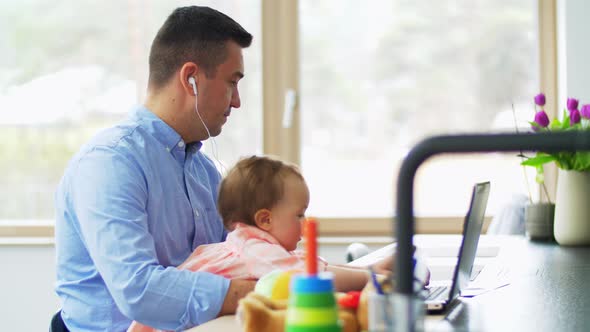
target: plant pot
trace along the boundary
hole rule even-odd
[[[526,234],[529,239],[537,241],[550,241],[554,240],[554,226],[555,204],[549,203],[537,203],[526,205],[524,214]]]
[[[554,235],[557,242],[561,245],[575,246],[590,245],[590,172],[567,171],[559,169],[555,208]]]

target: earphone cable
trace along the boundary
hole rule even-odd
[[[212,143],[211,144],[211,152],[212,156],[217,164],[218,169],[222,174],[222,175],[226,173],[226,169],[222,162],[219,160],[217,146],[213,136],[212,137],[208,128],[201,116],[199,111],[198,109],[197,100],[195,97],[195,111],[199,118],[208,135],[207,139],[210,139]]]

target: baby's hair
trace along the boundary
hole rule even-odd
[[[228,173],[220,184],[218,200],[218,209],[226,229],[232,230],[236,221],[255,226],[254,214],[261,209],[271,209],[280,201],[284,194],[284,182],[288,175],[294,175],[304,181],[302,174],[297,166],[268,156],[251,156],[240,160]]]

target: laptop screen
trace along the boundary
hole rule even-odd
[[[451,290],[449,294],[449,301],[459,295],[461,290],[466,288],[470,281],[471,274],[478,245],[479,237],[481,233],[490,189],[490,182],[486,182],[476,184],[473,189],[471,203],[463,225],[463,238],[458,255],[458,260]]]

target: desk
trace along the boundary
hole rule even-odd
[[[510,285],[474,297],[462,299],[460,303],[447,312],[445,316],[427,316],[425,323],[426,331],[586,331],[590,326],[590,248],[561,247],[554,243],[531,242],[522,237],[500,236],[502,237],[482,236],[482,244],[497,243],[500,249],[493,265],[499,267],[499,270],[485,269],[480,274],[500,273],[509,281]],[[206,331],[220,331],[224,332],[241,331],[234,316],[225,316],[189,330],[193,332]],[[369,255],[380,255],[379,250]],[[415,242],[420,250],[420,241]]]
[[[507,286],[470,299],[462,299],[462,304],[447,314],[445,324],[453,330],[486,331],[588,331],[590,325],[590,247],[562,247],[554,243],[532,242],[520,237],[504,237],[499,240],[501,247],[497,262],[510,284]]]

